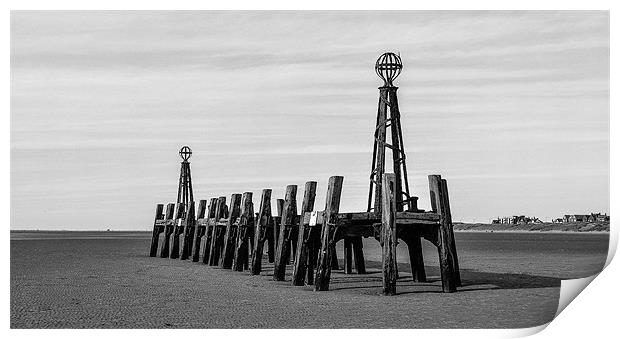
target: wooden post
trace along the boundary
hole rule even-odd
[[[241,206],[241,214],[238,228],[233,261],[233,270],[242,272],[244,267],[248,260],[250,236],[252,235],[254,228],[254,212],[252,198],[252,192],[244,192],[242,197]]]
[[[224,236],[222,253],[219,265],[222,268],[231,269],[234,256],[234,250],[237,230],[236,219],[240,216],[241,194],[232,194],[231,199],[231,206],[230,208]]]
[[[449,239],[449,225],[446,213],[447,213],[445,203],[446,200],[444,196],[445,192],[441,188],[441,175],[428,175],[429,181],[430,197],[432,202],[433,212],[440,214],[440,224],[438,228],[437,244],[438,250],[443,292],[456,292],[456,281],[454,271],[452,264],[453,261],[451,251]]]
[[[157,253],[158,246],[159,240],[159,236],[162,231],[162,227],[158,225],[158,221],[165,219],[163,213],[164,204],[157,204],[156,209],[153,228],[152,235],[152,239],[150,249],[150,257],[156,257]]]
[[[316,193],[317,182],[313,181],[308,181],[305,185],[303,201],[302,202],[302,209],[300,213],[300,219],[298,229],[297,249],[295,252],[295,256],[293,270],[292,284],[296,286],[303,286],[306,274],[308,259],[308,251],[310,231],[304,224],[304,212],[311,212],[314,208],[314,204]]]
[[[353,237],[352,240],[353,254],[354,256],[355,266],[357,274],[366,274],[365,266],[365,262],[363,252],[363,242],[362,237]]]
[[[395,195],[397,194],[396,190],[395,175],[391,173],[384,173],[382,181],[382,217],[381,234],[382,256],[383,286],[383,295],[394,295],[396,292],[396,282],[397,278],[396,271],[396,248],[397,244],[396,231],[396,222],[395,222],[397,207]]]
[[[274,268],[274,280],[281,281],[285,279],[286,266],[290,249],[290,235],[292,230],[294,218],[297,214],[296,199],[297,185],[288,185],[286,189],[285,199],[282,213],[278,240],[276,248]]]
[[[426,282],[426,277],[424,263],[423,258],[420,254],[422,253],[421,241],[420,237],[416,234],[409,237],[405,240],[406,244],[407,244],[413,281],[420,282]]]
[[[263,189],[260,203],[259,212],[256,219],[254,237],[255,235],[254,248],[252,254],[251,275],[259,275],[262,269],[262,260],[264,243],[272,232],[269,232],[268,227],[272,222],[271,207],[271,189]]]
[[[183,243],[181,251],[181,255],[180,260],[186,260],[190,255],[193,243],[195,230],[196,221],[195,216],[195,203],[191,200],[187,213],[185,217],[186,223],[183,234]]]
[[[332,176],[329,180],[326,201],[325,214],[324,214],[321,237],[321,246],[319,251],[317,268],[315,278],[315,291],[325,291],[329,290],[329,285],[331,273],[331,260],[337,217],[339,209],[343,180],[343,176]]]
[[[441,187],[443,194],[442,194],[445,200],[444,203],[446,214],[446,220],[448,225],[449,233],[448,231],[449,239],[449,244],[452,260],[452,265],[454,272],[455,280],[458,287],[462,286],[460,274],[460,270],[459,266],[455,240],[454,235],[451,213],[447,183],[446,179],[441,179]]]
[[[352,248],[352,244],[351,237],[345,237],[344,240],[344,273],[347,274],[351,274],[352,272],[353,257]]]
[[[172,234],[174,225],[173,222],[174,215],[174,211],[175,203],[169,203],[166,208],[166,213],[165,220],[166,224],[164,228],[164,240],[160,255],[161,258],[168,258],[170,249],[170,235]]]
[[[197,262],[199,261],[202,238],[206,233],[206,226],[197,226],[195,233],[192,261]],[[200,200],[196,220],[205,219],[206,207],[206,200]],[[211,199],[211,203],[212,202],[217,199]]]
[[[275,254],[277,250],[280,228],[280,223],[276,222],[274,222],[273,228],[274,250],[274,263],[275,261]],[[284,199],[277,199],[276,202],[276,216],[278,217],[282,217],[282,213],[284,204]]]
[[[185,215],[184,210],[185,212],[185,207],[184,203],[177,203],[177,209],[175,215],[173,231],[172,233],[171,246],[170,259],[179,259],[180,243],[180,237],[183,231],[184,227],[183,223]]]
[[[223,218],[226,212],[226,198],[222,196],[223,197],[219,197],[216,206],[216,211],[213,219],[209,219],[209,223],[211,230],[211,243],[209,247],[204,250],[208,250],[209,254],[205,256],[207,260],[203,259],[206,263],[207,261],[210,266],[217,266],[219,262],[222,245],[222,236],[221,227],[218,226],[217,223],[221,218]]]

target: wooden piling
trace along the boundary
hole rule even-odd
[[[217,222],[226,215],[226,198],[222,196],[218,198],[218,201],[216,205],[216,210],[214,218],[209,220],[210,224],[211,232],[211,242],[208,248],[209,253],[206,257],[206,261],[211,266],[217,266],[219,262],[222,245],[222,227],[217,226]]]
[[[174,220],[174,225],[172,234],[171,243],[170,259],[178,259],[180,250],[180,237],[183,232],[184,227],[183,223],[183,219],[185,216],[185,203],[179,203],[178,202]]]
[[[164,228],[164,238],[163,245],[160,252],[160,258],[168,258],[170,249],[170,235],[172,234],[174,226],[173,221],[174,215],[174,211],[175,203],[169,203],[166,208],[166,213],[165,218],[166,224]]]
[[[319,251],[318,260],[315,278],[315,291],[325,291],[329,290],[329,285],[331,273],[331,259],[336,225],[337,215],[339,209],[343,180],[343,176],[332,176],[329,180],[326,200],[326,204],[323,221],[321,236],[321,246]]]
[[[159,241],[159,234],[163,231],[163,227],[158,225],[158,221],[165,219],[163,213],[164,204],[157,204],[156,209],[153,228],[152,235],[152,239],[150,249],[150,257],[156,257]]]
[[[285,199],[283,207],[281,220],[278,240],[276,248],[274,268],[274,280],[283,281],[285,278],[286,267],[290,249],[290,238],[295,217],[297,213],[296,199],[297,185],[288,185],[286,189]]]
[[[249,249],[249,242],[254,230],[254,211],[252,199],[252,192],[244,192],[242,196],[240,218],[237,234],[233,259],[233,270],[242,272],[248,261]]]
[[[274,222],[273,227],[274,252],[274,263],[275,261],[275,254],[277,250],[280,228],[280,223],[278,222]],[[276,202],[276,216],[281,218],[284,204],[284,199],[277,199]]]
[[[397,208],[395,186],[395,175],[391,173],[384,173],[382,181],[382,217],[381,234],[382,256],[383,290],[383,295],[394,295],[396,292],[396,282],[397,278],[396,271],[396,248],[397,244],[396,227],[396,216]]]
[[[308,259],[308,253],[310,230],[304,226],[304,213],[311,212],[314,208],[314,204],[316,193],[317,182],[313,181],[308,181],[305,185],[303,201],[302,202],[302,209],[300,213],[300,219],[298,228],[297,247],[295,254],[293,269],[292,284],[296,286],[303,286],[306,274]]]
[[[236,220],[240,215],[241,201],[242,194],[232,194],[231,199],[231,204],[224,234],[222,252],[219,264],[220,268],[231,269],[232,267],[237,229]]]
[[[193,251],[192,262],[198,262],[200,257],[200,251],[202,242],[202,238],[206,233],[206,225],[202,226],[197,225],[195,233]],[[206,214],[207,202],[206,200],[200,200],[196,218],[197,220],[204,219]],[[217,199],[211,199],[212,204],[213,201]]]
[[[195,203],[191,200],[186,216],[185,215],[186,224],[183,231],[183,242],[181,250],[181,255],[180,259],[184,260],[188,259],[189,255],[190,255],[193,243],[195,230],[196,221],[195,216]]]
[[[353,254],[355,263],[356,273],[359,274],[366,274],[365,263],[363,252],[363,242],[362,237],[353,237],[352,240]]]
[[[344,240],[344,273],[347,274],[351,274],[352,272],[353,257],[352,248],[352,244],[351,237],[345,237]]]
[[[267,227],[272,223],[271,206],[271,189],[263,189],[261,199],[258,215],[256,217],[254,237],[255,235],[254,245],[254,249],[252,252],[251,275],[259,275],[262,269],[262,263],[264,243],[269,237],[269,234],[274,235]]]
[[[452,221],[448,190],[447,183],[446,179],[441,179],[441,187],[443,194],[442,194],[445,200],[444,203],[446,214],[446,221],[448,225],[449,244],[452,260],[452,267],[453,267],[456,284],[458,287],[462,286],[460,274],[460,270],[458,261],[458,257],[455,240]]]
[[[440,214],[440,224],[438,228],[437,241],[438,250],[443,292],[455,292],[457,286],[454,272],[452,255],[451,254],[449,231],[449,225],[446,213],[447,213],[445,204],[446,200],[444,196],[446,192],[441,189],[441,175],[428,175],[429,183],[430,195],[434,212]]]
[[[421,256],[422,250],[421,240],[418,235],[409,236],[405,241],[407,245],[411,268],[413,281],[418,282],[426,282],[426,277],[424,263],[422,255]]]

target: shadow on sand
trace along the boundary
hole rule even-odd
[[[458,291],[474,291],[500,289],[522,289],[539,288],[560,287],[561,279],[557,278],[525,274],[484,272],[466,269],[461,269],[462,287],[459,287]],[[373,289],[382,290],[381,262],[366,262],[367,274],[363,275],[351,274],[345,275],[341,269],[333,271],[330,287],[332,291],[344,290]],[[428,281],[423,283],[412,281],[409,264],[399,263],[399,277],[397,283],[397,294],[422,293],[442,293],[439,268],[434,266],[425,266]]]

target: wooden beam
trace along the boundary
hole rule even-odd
[[[252,192],[244,192],[241,201],[241,211],[234,254],[233,263],[233,270],[242,272],[248,261],[250,239],[253,234],[254,228],[254,211],[252,199]]]
[[[231,194],[231,205],[228,217],[226,221],[225,231],[223,239],[223,244],[222,253],[219,265],[222,268],[228,269],[232,268],[232,264],[234,256],[234,250],[237,230],[236,219],[240,216],[241,200],[242,194]]]
[[[286,266],[290,249],[290,237],[294,221],[294,217],[297,213],[296,200],[297,185],[288,185],[286,189],[285,199],[283,207],[282,215],[278,240],[276,248],[274,268],[274,280],[283,281],[285,277]]]
[[[395,190],[396,189],[395,176],[391,173],[385,173],[382,182],[382,221],[381,234],[382,256],[383,290],[383,295],[394,295],[396,292],[396,282],[397,278],[396,263],[396,248],[397,244],[396,229],[396,215],[397,207],[395,195],[398,194]]]
[[[438,250],[443,292],[455,292],[457,286],[452,263],[453,261],[451,254],[449,236],[449,223],[447,219],[444,192],[441,188],[441,175],[428,175],[429,183],[430,195],[432,203],[433,211],[440,215],[440,225],[437,229],[437,240]]]
[[[343,180],[343,176],[332,176],[329,180],[326,200],[325,215],[322,227],[321,240],[321,244],[315,278],[315,291],[325,291],[329,290],[329,285],[331,273],[331,260],[335,229],[337,216],[339,209]]]
[[[310,242],[310,229],[304,226],[303,218],[299,218],[298,228],[297,249],[294,260],[293,271],[292,284],[296,286],[303,286],[306,274],[308,263],[308,254]],[[305,185],[301,214],[305,214],[306,212],[310,212],[314,209],[314,205],[316,193],[317,182],[313,181],[308,181]]]
[[[164,205],[162,204],[157,204],[156,209],[154,220],[150,250],[150,257],[156,257],[158,248],[159,238],[160,233],[163,231],[162,227],[158,226],[158,221],[164,219],[163,211]]]

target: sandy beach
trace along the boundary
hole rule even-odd
[[[410,278],[405,246],[398,247],[400,276],[395,297],[381,296],[381,277],[379,269],[380,247],[374,239],[365,239],[364,248],[370,275],[346,275],[339,271],[333,272],[330,292],[314,292],[311,286],[295,287],[290,284],[290,268],[285,282],[274,282],[271,277],[273,266],[265,261],[263,274],[259,276],[211,267],[189,261],[148,257],[150,234],[146,232],[11,232],[11,328],[516,328],[536,326],[552,320],[557,308],[560,279],[577,278],[594,274],[603,267],[607,252],[608,234],[523,234],[456,232],[456,238],[460,257],[463,285],[456,294],[441,293],[436,251],[432,245],[424,243],[424,253],[429,283],[413,283]]]

